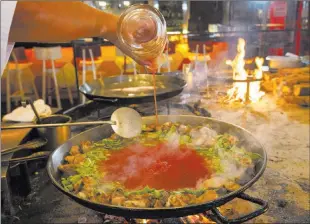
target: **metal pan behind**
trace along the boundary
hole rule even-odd
[[[84,84],[80,86],[79,91],[85,95],[90,100],[106,102],[131,104],[132,103],[139,103],[152,102],[154,99],[153,76],[149,74],[140,74],[138,75],[127,75],[108,77],[92,81]],[[186,82],[182,79],[176,76],[170,75],[156,75],[156,92],[157,100],[161,100],[173,97],[181,93],[185,86],[186,86]]]
[[[62,192],[80,204],[91,209],[104,213],[131,218],[155,218],[180,217],[204,212],[210,210],[221,219],[224,219],[216,208],[237,197],[261,205],[261,208],[236,220],[232,221],[244,222],[265,212],[268,207],[267,203],[259,199],[251,197],[243,193],[247,189],[257,181],[263,173],[266,167],[267,155],[262,145],[247,131],[240,127],[224,122],[213,119],[196,116],[180,115],[159,115],[159,123],[162,124],[168,121],[177,122],[181,122],[184,124],[196,125],[207,124],[219,133],[229,133],[238,137],[242,145],[249,151],[257,153],[263,158],[255,164],[253,176],[245,181],[241,188],[216,199],[205,203],[172,208],[130,208],[119,206],[115,206],[108,204],[101,204],[79,198],[74,194],[64,189],[61,183],[62,173],[58,170],[58,166],[64,163],[64,158],[68,153],[70,149],[73,145],[80,145],[84,140],[97,141],[110,136],[113,132],[111,128],[107,125],[99,126],[82,133],[72,138],[53,152],[50,156],[47,165],[48,174],[51,179],[53,184]],[[155,117],[143,117],[143,124],[150,124],[154,122]]]

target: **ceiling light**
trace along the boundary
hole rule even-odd
[[[130,1],[123,1],[123,5],[128,7],[130,5]]]
[[[103,1],[100,1],[98,2],[99,6],[104,7],[108,6],[107,5],[107,2]]]
[[[188,9],[187,5],[188,4],[184,2],[183,4],[182,2],[182,10],[185,11]]]

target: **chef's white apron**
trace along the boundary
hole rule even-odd
[[[3,71],[7,63],[12,50],[14,46],[14,43],[9,43],[8,41],[9,33],[14,13],[17,1],[1,1],[1,74],[0,72],[1,76],[2,76]]]

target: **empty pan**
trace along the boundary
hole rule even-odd
[[[80,86],[79,91],[85,95],[88,99],[92,100],[97,101],[128,104],[137,103],[152,102],[154,99],[153,76],[149,74],[140,74],[138,75],[127,75],[108,77],[92,81],[84,84]],[[186,86],[186,82],[182,79],[174,75],[156,75],[156,92],[157,100],[161,100],[173,97],[181,93],[185,86]]]

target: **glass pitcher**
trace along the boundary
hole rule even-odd
[[[124,11],[121,15],[118,22],[117,33],[118,38],[121,44],[128,48],[140,60],[145,62],[145,66],[149,69],[153,71],[157,69],[158,65],[158,59],[162,54],[167,43],[166,22],[162,14],[155,8],[149,5],[145,4],[137,4],[133,5]],[[139,29],[142,26],[148,26],[148,24],[156,28],[148,30],[146,31],[150,31],[144,35],[143,33],[139,33]]]

